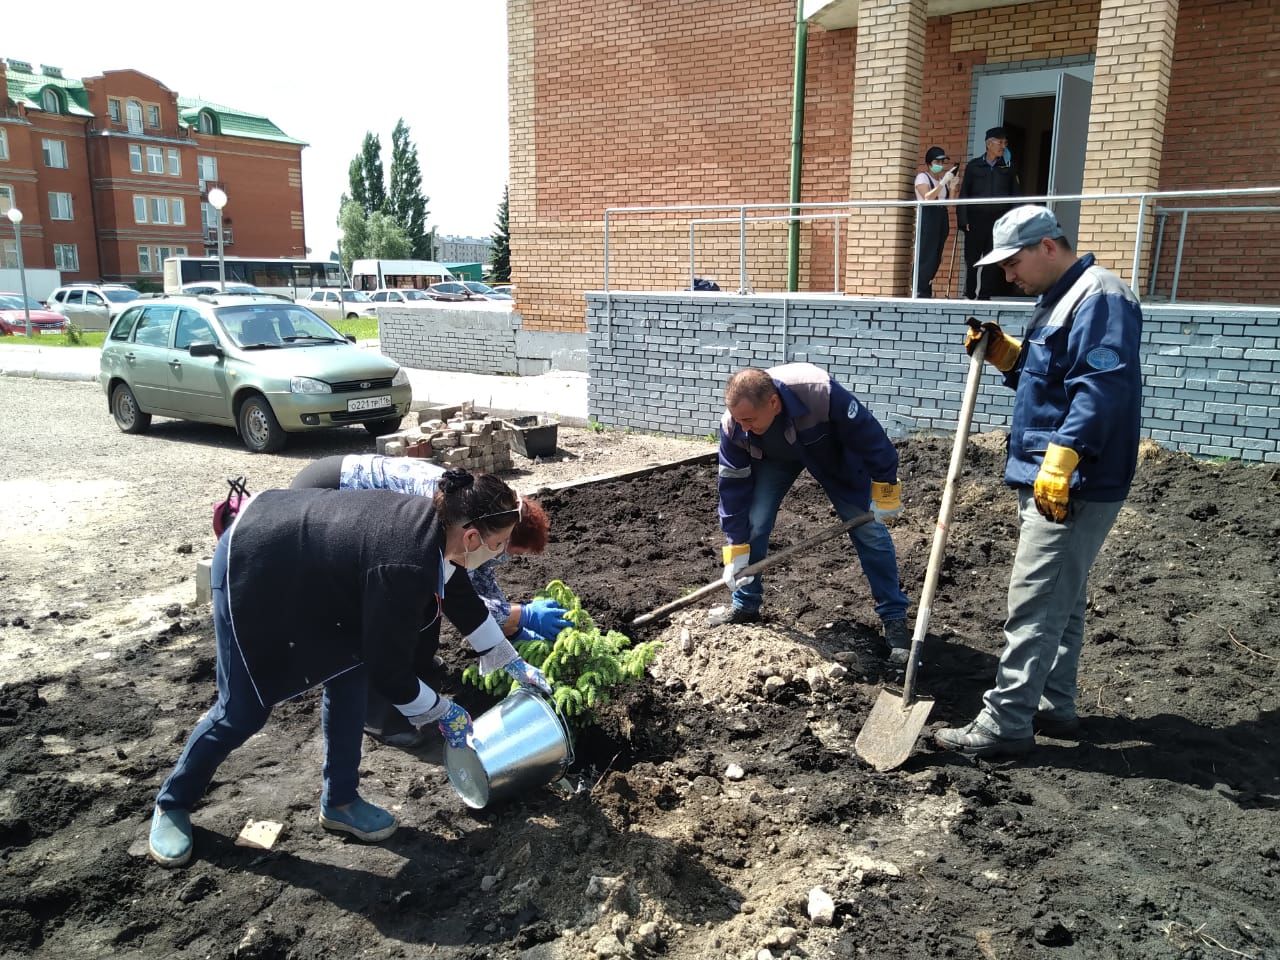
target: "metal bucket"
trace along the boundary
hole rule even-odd
[[[506,698],[474,720],[474,749],[445,747],[446,770],[451,784],[463,801],[472,808],[483,808],[493,800],[546,784],[561,776],[573,762],[572,741],[567,728],[553,706],[539,694],[518,686]]]

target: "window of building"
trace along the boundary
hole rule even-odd
[[[62,113],[62,103],[61,98],[57,91],[53,89],[45,89],[42,94],[41,101],[43,110],[50,113]]]
[[[65,142],[61,140],[45,138],[42,143],[44,163],[46,167],[66,169],[68,165]]]
[[[0,127],[0,160],[9,160],[9,154],[7,132],[3,127]]]
[[[151,247],[145,246],[140,246],[137,249],[138,255],[139,273],[152,273]]]
[[[121,102],[118,98],[108,98],[108,111],[110,120],[117,123],[121,122],[122,115]]]
[[[132,133],[143,133],[142,105],[139,101],[130,99],[126,104],[127,127],[128,131]]]
[[[66,192],[49,192],[50,218],[54,220],[73,220],[72,194]]]
[[[146,147],[147,167],[147,173],[161,175],[165,171],[163,150],[158,147]]]
[[[198,125],[199,132],[203,134],[214,134],[216,131],[214,117],[206,111],[203,111],[199,114]]]
[[[78,249],[77,244],[54,244],[54,252],[55,268],[61,271],[74,272],[79,272]]]
[[[131,172],[138,173],[143,172],[143,163],[142,146],[135,144],[130,144],[129,148],[130,168]]]
[[[158,105],[152,104],[148,104],[146,108],[147,114],[147,125],[157,129],[160,125],[160,109]]]
[[[184,200],[180,198],[173,198],[169,200],[171,222],[176,225],[185,225],[185,209]]]
[[[168,203],[166,198],[158,197],[152,197],[148,199],[148,213],[150,218],[150,222],[156,224],[169,224],[169,216]]]
[[[198,172],[198,177],[203,188],[205,181],[217,181],[218,177],[217,164],[217,158],[210,156],[197,156]]]
[[[5,214],[15,205],[15,194],[13,186],[8,184],[0,184],[0,216]]]
[[[175,149],[166,149],[166,156],[169,176],[181,176],[181,160],[179,151]]]
[[[144,224],[148,222],[147,215],[147,198],[143,196],[134,195],[133,200],[135,223]]]
[[[210,204],[206,202],[202,202],[201,207],[201,219],[203,230],[208,231],[216,229],[219,218],[219,212]]]
[[[0,268],[6,268],[13,269],[17,267],[17,247],[16,240],[2,240],[0,243]]]

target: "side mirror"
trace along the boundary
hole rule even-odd
[[[355,336],[351,334],[345,335],[347,341],[354,344],[358,341]]]
[[[190,356],[195,357],[202,357],[213,356],[220,357],[224,356],[224,352],[218,344],[210,342],[196,342],[189,345],[188,350]]]

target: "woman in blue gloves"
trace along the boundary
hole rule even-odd
[[[564,617],[565,610],[550,598],[540,598],[520,605],[509,602],[496,580],[497,569],[511,555],[542,554],[549,537],[549,520],[537,501],[522,499],[520,516],[503,556],[496,557],[469,572],[474,588],[508,639],[514,641],[540,639],[554,640],[561,630],[571,625]],[[422,459],[367,455],[330,456],[316,461],[302,470],[291,484],[291,489],[382,489],[432,498],[445,469]],[[370,737],[388,745],[410,749],[420,746],[429,738],[429,730],[416,730],[371,685],[369,692],[364,730]],[[434,669],[439,640],[439,621],[423,631],[414,665],[423,678]]]
[[[522,512],[520,498],[500,479],[451,469],[439,478],[434,498],[400,496],[389,491],[273,490],[252,498],[220,539],[213,558],[211,581],[216,647],[216,701],[197,724],[157,797],[149,838],[150,856],[168,868],[186,863],[192,854],[191,814],[223,760],[264,726],[274,706],[317,686],[323,686],[321,722],[326,746],[319,817],[322,826],[371,842],[388,838],[398,826],[393,814],[359,797],[357,790],[367,686],[376,688],[415,729],[435,723],[451,746],[465,746],[471,734],[471,718],[461,706],[426,685],[414,668],[421,631],[445,616],[477,653],[482,675],[502,669],[523,685],[551,692],[544,676],[519,656],[459,568],[471,570],[503,553]]]

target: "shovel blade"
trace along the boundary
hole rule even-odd
[[[882,689],[855,743],[855,752],[877,771],[882,772],[895,768],[904,762],[911,753],[935,702],[928,698],[917,699],[906,707],[902,695]]]

